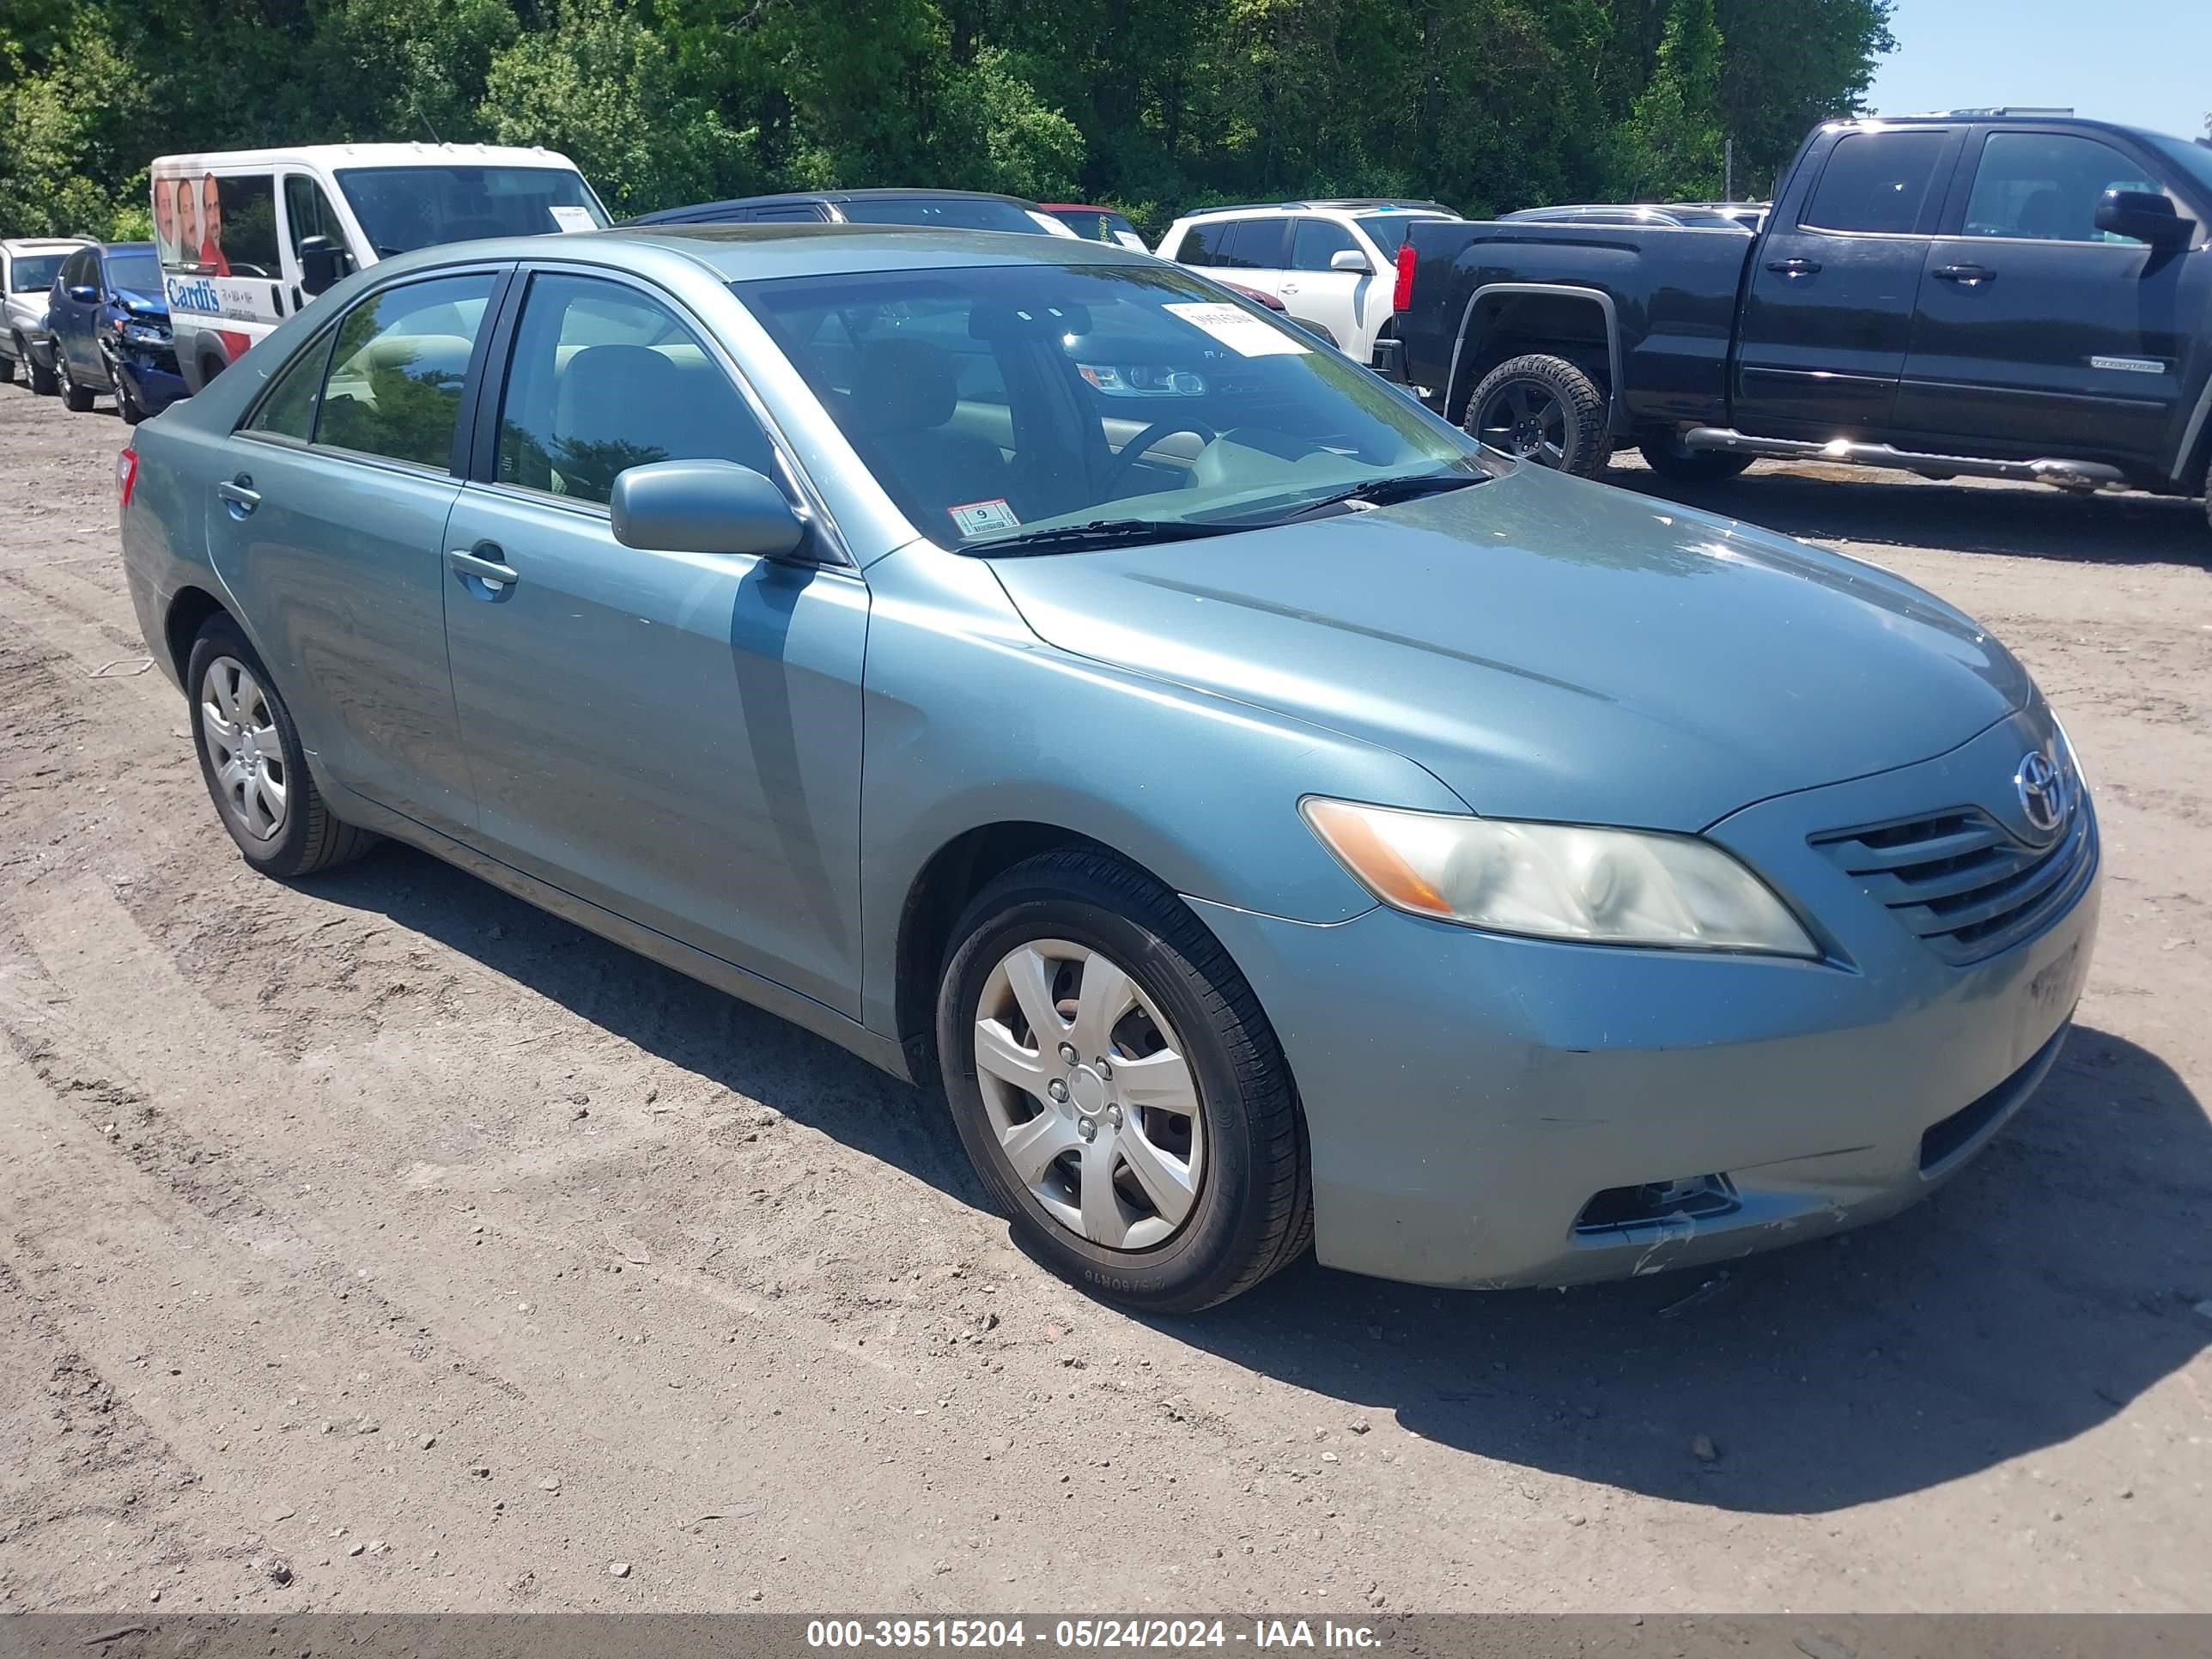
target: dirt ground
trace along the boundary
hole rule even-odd
[[[996,1610],[2212,1610],[2212,1322],[2192,1305],[2212,1296],[2212,539],[2199,506],[1762,469],[1711,504],[1879,560],[1978,613],[2025,658],[2069,722],[2100,799],[2109,860],[2105,927],[2079,1026],[2053,1079],[1979,1163],[1926,1206],[1873,1231],[1741,1263],[1723,1279],[1672,1276],[1566,1294],[1441,1295],[1298,1267],[1241,1303],[1196,1320],[1145,1322],[1085,1300],[1018,1254],[981,1200],[939,1107],[817,1040],[550,919],[423,855],[397,848],[295,890],[249,874],[205,800],[175,691],[142,657],[116,551],[110,469],[124,427],[0,387],[0,1610],[556,1609]]]

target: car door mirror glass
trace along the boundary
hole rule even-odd
[[[1371,275],[1373,270],[1372,264],[1365,254],[1355,249],[1340,249],[1331,255],[1328,266],[1332,270],[1363,275]]]
[[[615,478],[609,504],[614,536],[623,545],[646,550],[752,556],[780,560],[796,553],[805,540],[805,526],[775,483],[756,470],[726,460],[666,460],[629,467]]]
[[[2094,222],[2098,230],[2136,240],[2159,248],[2185,244],[2194,228],[2194,222],[2179,216],[2168,197],[2152,191],[2113,189],[2105,191],[2097,208]]]

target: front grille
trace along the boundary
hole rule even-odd
[[[2021,841],[1978,807],[1954,808],[1931,816],[1817,835],[1810,841],[1947,961],[1960,966],[1992,956],[2031,935],[2066,910],[2086,886],[2095,865],[2097,848],[2093,816],[2078,790],[2060,836],[2041,847]]]

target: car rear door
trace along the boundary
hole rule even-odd
[[[2185,247],[2164,251],[2097,230],[2094,221],[2103,191],[2112,187],[2168,194],[2180,215],[2197,218],[2199,210],[2169,189],[2154,159],[2136,152],[2122,136],[2008,125],[1975,131],[1942,236],[1929,241],[1896,420],[1907,433],[2027,457],[2157,456],[2179,415],[2185,354],[2203,319],[2182,313],[2184,279],[2192,256]]]
[[[635,549],[616,542],[607,505],[615,478],[629,467],[671,459],[731,460],[788,480],[793,476],[710,332],[668,295],[623,276],[544,263],[501,323],[494,360],[508,365],[504,386],[488,387],[469,479],[452,516],[443,574],[453,688],[481,811],[478,843],[494,857],[609,911],[854,1016],[858,1011],[860,682],[869,591],[856,569],[820,564]]]
[[[1846,129],[1822,155],[1810,154],[1777,208],[1749,272],[1737,338],[1733,410],[1735,426],[1759,434],[1817,438],[1884,435],[1893,416],[1928,247],[1943,207],[1944,191],[1967,129],[1962,125]]]
[[[476,817],[473,790],[455,719],[444,617],[447,520],[459,494],[464,410],[489,337],[488,315],[508,268],[489,264],[392,283],[371,291],[294,356],[228,441],[206,517],[211,559],[294,709],[307,747],[338,785],[449,835],[466,835]]]

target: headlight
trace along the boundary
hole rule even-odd
[[[122,337],[126,343],[145,346],[167,348],[171,343],[172,337],[170,330],[158,325],[132,322],[125,324],[121,329]]]
[[[1385,903],[1410,913],[1505,933],[1582,941],[1817,957],[1821,953],[1773,891],[1729,854],[1695,836],[1420,812],[1310,797],[1300,806],[1310,826],[1355,878]]]

